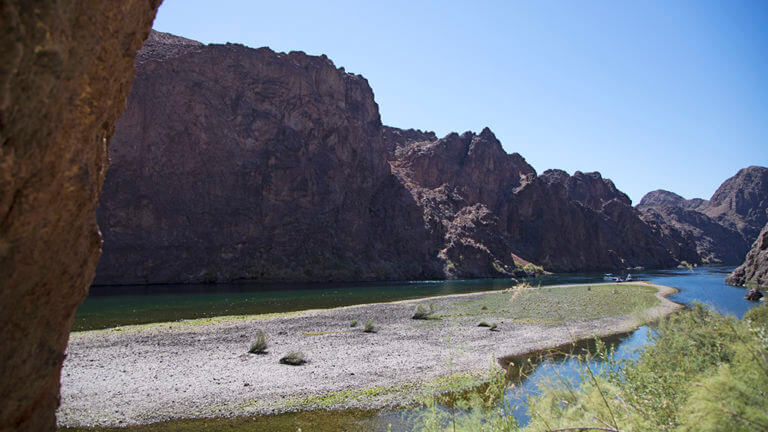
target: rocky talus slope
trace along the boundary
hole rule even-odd
[[[9,1],[1,6],[0,64],[0,328],[3,332],[0,347],[0,431],[52,431],[56,428],[55,411],[59,401],[59,377],[75,309],[85,297],[92,280],[101,243],[95,212],[107,162],[107,143],[113,133],[114,124],[122,112],[132,78],[135,55],[148,33],[160,0],[128,0],[117,2],[86,0],[71,2],[41,0],[33,2]]]
[[[98,215],[105,242],[95,282],[109,284],[221,281],[238,279],[275,280],[359,280],[497,276],[519,274],[529,261],[553,271],[564,271],[673,265],[676,261],[640,218],[627,197],[597,173],[572,175],[552,170],[539,175],[519,154],[507,154],[490,130],[438,138],[432,133],[383,127],[372,91],[365,79],[336,67],[325,56],[315,57],[296,52],[286,54],[236,45],[206,45],[154,31],[136,58],[136,80],[111,146],[111,162]]]
[[[694,263],[714,263],[737,264],[743,262],[744,257],[763,226],[768,220],[764,212],[768,205],[768,168],[756,166],[752,166],[741,170],[734,176],[728,179],[719,187],[710,200],[697,199],[687,200],[671,192],[659,190],[648,193],[637,206],[645,222],[649,224],[678,259]]]
[[[747,255],[744,263],[733,271],[726,279],[726,283],[730,285],[743,286],[750,286],[754,285],[763,288],[768,286],[768,222],[764,227]]]

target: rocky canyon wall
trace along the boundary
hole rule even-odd
[[[296,52],[286,54],[232,44],[208,45],[153,31],[137,58],[135,81],[124,117],[119,121],[111,149],[111,165],[98,215],[106,239],[95,282],[113,284],[226,281],[238,279],[307,281],[481,277],[523,274],[522,267],[530,261],[552,271],[566,271],[668,266],[677,262],[640,218],[627,197],[597,173],[546,172],[540,176],[519,154],[507,154],[492,132],[451,134],[439,140],[433,133],[382,126],[372,90],[364,78],[335,67],[329,59]]]
[[[743,286],[757,286],[763,288],[768,285],[768,222],[764,227],[753,244],[751,249],[748,253],[744,262],[729,275],[726,279],[726,283],[730,285]],[[768,214],[768,208],[765,213]]]
[[[59,375],[75,309],[85,297],[92,281],[101,241],[94,214],[107,164],[107,144],[114,131],[114,124],[123,111],[133,75],[134,56],[149,32],[159,1],[137,0],[110,2],[84,0],[68,2],[39,1],[33,2],[5,1],[0,8],[0,20],[3,26],[0,42],[0,176],[0,327],[3,333],[0,348],[0,431],[42,431],[55,429],[55,410],[58,404]]]
[[[687,200],[669,191],[659,190],[646,194],[637,207],[643,218],[663,240],[679,259],[694,263],[710,264],[719,263],[736,265],[743,262],[745,256],[761,229],[768,221],[764,210],[768,207],[768,167],[752,166],[740,170],[720,186],[710,200],[697,199]]]
[[[309,56],[300,52],[276,53],[267,48],[253,49],[233,44],[208,46],[154,31],[137,57],[136,79],[111,147],[111,164],[98,214],[105,241],[95,282],[109,284],[226,281],[242,278],[264,280],[350,280],[427,278],[439,277],[438,269],[428,262],[434,252],[418,206],[390,171],[383,142],[380,117],[371,89],[364,78],[339,69],[327,58]]]

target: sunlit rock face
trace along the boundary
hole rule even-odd
[[[487,265],[508,270],[517,262],[534,262],[552,271],[567,271],[628,268],[639,266],[655,267],[672,265],[676,262],[649,229],[639,218],[628,197],[598,173],[576,173],[572,176],[561,170],[548,170],[540,175],[517,153],[507,154],[491,131],[487,129],[480,134],[449,135],[439,140],[427,133],[419,137],[410,131],[389,130],[386,136],[395,142],[391,159],[393,170],[419,201],[428,220],[442,221],[445,238],[442,250],[451,267],[458,269],[459,275],[475,274],[476,263],[467,268],[466,256],[476,256],[480,250],[488,255]],[[467,226],[467,217],[485,222],[472,224],[474,232],[454,228]]]
[[[33,2],[5,2],[0,11],[3,32],[0,36],[0,146],[0,327],[3,333],[0,348],[0,431],[31,431],[54,430],[59,391],[59,375],[75,309],[87,294],[99,254],[101,241],[96,222],[95,211],[107,163],[107,144],[113,133],[114,124],[122,112],[132,79],[135,54],[147,36],[160,1],[143,0],[58,2],[42,0]]]
[[[637,207],[643,218],[664,240],[667,245],[679,259],[694,263],[713,263],[736,264],[743,262],[744,257],[763,226],[768,220],[764,212],[768,205],[768,168],[753,166],[741,170],[734,176],[728,179],[719,187],[710,200],[695,199],[687,200],[671,192],[659,190],[646,194]]]

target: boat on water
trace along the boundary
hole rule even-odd
[[[619,276],[615,275],[611,273],[607,273],[606,275],[605,273],[603,279],[607,281],[622,282],[630,281],[634,280],[631,274],[627,274],[626,278],[623,279]]]

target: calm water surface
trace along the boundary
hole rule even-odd
[[[75,330],[106,328],[121,325],[215,316],[295,311],[316,308],[326,308],[365,303],[403,300],[430,296],[500,289],[514,285],[517,281],[510,279],[479,279],[481,280],[417,282],[337,284],[289,284],[271,285],[243,283],[220,285],[175,285],[104,287],[92,287],[90,295],[78,310],[75,319]],[[700,267],[692,271],[678,269],[642,272],[633,274],[636,278],[676,288],[680,291],[669,298],[685,305],[699,300],[723,314],[740,317],[756,304],[743,300],[744,289],[724,285],[724,279],[734,267]],[[552,359],[546,360],[510,393],[510,406],[519,422],[525,424],[529,420],[525,405],[527,395],[536,394],[541,383],[554,377],[578,378],[578,365],[574,360]],[[627,336],[612,340],[618,358],[633,358],[648,341],[649,328],[644,326]],[[530,280],[534,284],[549,285],[571,283],[593,283],[602,281],[602,274],[571,274],[546,276]],[[380,412],[376,421],[367,416],[365,430],[387,430],[387,424],[393,424],[393,430],[406,430],[402,412]],[[311,421],[312,413],[298,413],[302,421]],[[352,424],[344,423],[352,429]]]

